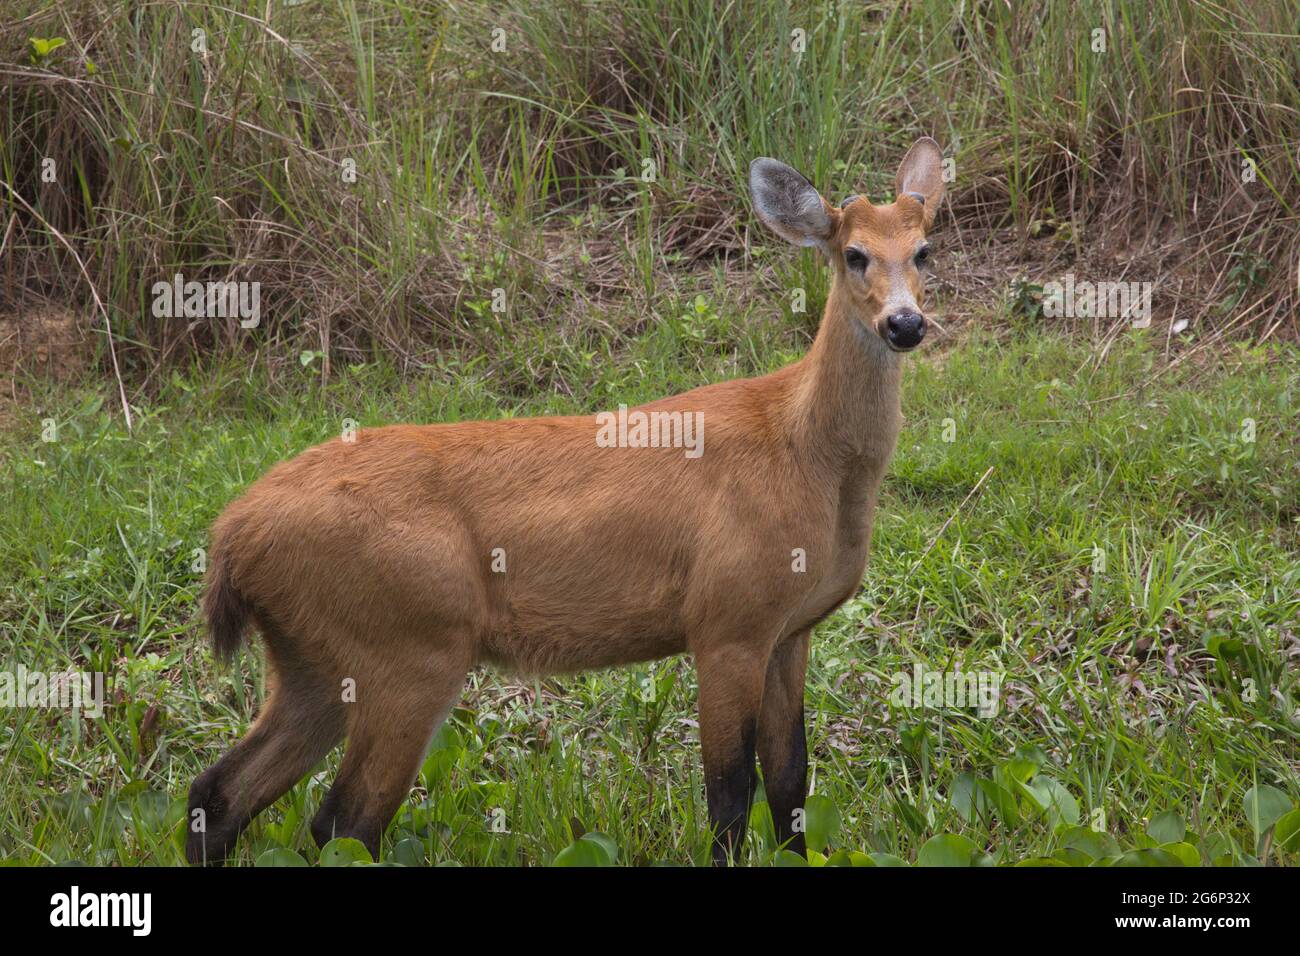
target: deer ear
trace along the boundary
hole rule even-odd
[[[787,241],[800,246],[821,246],[832,236],[840,210],[830,207],[807,179],[791,167],[774,159],[759,157],[750,164],[750,188],[756,212],[766,225]]]
[[[937,142],[928,137],[922,137],[915,142],[902,161],[896,177],[896,196],[908,195],[923,205],[925,224],[927,228],[932,224],[944,193],[944,185],[942,175],[942,152]]]

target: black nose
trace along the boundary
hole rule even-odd
[[[913,348],[921,342],[925,335],[926,325],[924,317],[917,312],[909,311],[901,311],[887,317],[888,341],[893,347],[904,350]]]

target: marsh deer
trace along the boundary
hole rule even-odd
[[[833,207],[793,168],[763,157],[750,164],[750,184],[757,215],[783,239],[822,250],[834,274],[819,331],[806,357],[772,374],[706,386],[609,417],[585,416],[373,428],[319,445],[272,469],[220,515],[213,528],[204,609],[218,656],[230,658],[250,622],[263,634],[268,662],[268,699],[247,735],[191,786],[187,856],[193,863],[223,861],[243,828],[346,737],[342,767],[311,825],[315,840],[355,836],[378,858],[381,835],[412,786],[433,733],[458,698],[468,671],[480,661],[533,675],[603,668],[690,652],[698,670],[699,724],[715,863],[725,864],[743,841],[759,760],[779,839],[804,852],[797,816],[806,796],[804,684],[811,629],[858,589],[865,569],[878,491],[900,429],[900,356],[923,339],[922,274],[929,256],[925,238],[943,194],[940,148],[926,137],[911,148],[897,173],[895,202],[878,206],[859,196]],[[704,424],[691,447],[680,447],[691,420]]]

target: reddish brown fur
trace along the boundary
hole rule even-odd
[[[190,808],[203,811],[204,828],[190,836],[191,861],[220,861],[247,820],[285,791],[345,735],[350,739],[342,770],[312,829],[318,839],[357,835],[376,851],[380,835],[415,777],[429,738],[460,692],[467,670],[480,661],[534,673],[579,671],[691,652],[699,670],[701,739],[719,862],[742,836],[758,749],[780,832],[802,846],[787,822],[804,799],[803,684],[810,629],[856,590],[865,567],[877,494],[900,428],[899,362],[877,335],[888,290],[879,276],[851,281],[840,254],[849,242],[863,243],[884,266],[908,262],[938,199],[939,185],[922,205],[909,197],[877,208],[862,200],[829,212],[834,230],[823,246],[836,271],[819,334],[807,357],[775,373],[703,387],[643,406],[644,410],[704,411],[704,454],[692,460],[679,448],[598,448],[596,419],[586,416],[364,429],[350,442],[335,438],[275,467],[223,512],[213,527],[207,612],[220,650],[230,650],[250,613],[264,635],[275,683],[267,705],[244,741],[194,783]],[[806,552],[806,573],[793,572],[793,548]],[[491,569],[497,548],[505,550],[506,572]],[[347,680],[355,681],[355,704],[342,701]],[[920,278],[906,276],[919,303]]]

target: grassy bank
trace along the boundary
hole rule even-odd
[[[959,350],[909,361],[905,401],[907,422],[881,505],[872,562],[860,594],[816,630],[807,694],[812,762],[811,845],[875,853],[874,860],[1112,860],[1122,850],[1162,851],[1200,863],[1297,862],[1279,815],[1299,804],[1296,658],[1300,651],[1300,474],[1294,452],[1300,368],[1293,349],[1239,346],[1211,365],[1165,365],[1163,336],[1132,332],[1101,354],[1062,335],[978,332]],[[129,434],[96,390],[41,395],[4,439],[0,494],[0,670],[104,671],[110,704],[101,720],[30,708],[0,726],[0,856],[12,862],[178,863],[185,788],[244,730],[259,701],[260,656],[245,654],[233,672],[217,669],[199,635],[194,554],[219,508],[272,463],[339,432],[343,422],[435,421],[595,409],[781,363],[801,343],[777,327],[729,321],[748,349],[714,342],[724,317],[703,298],[599,368],[575,364],[523,400],[473,362],[407,376],[385,363],[340,365],[322,386],[318,358],[251,371],[244,362],[167,375]],[[397,861],[543,864],[593,850],[565,850],[584,830],[608,834],[623,861],[702,862],[708,852],[694,713],[694,674],[684,660],[528,684],[478,670],[384,846]],[[277,848],[317,859],[306,827],[339,757],[255,822],[238,855],[246,864]],[[895,689],[919,669],[999,676],[996,713],[897,701]],[[771,858],[762,839],[751,842],[751,861]]]
[[[1187,320],[1195,333],[1295,334],[1300,122],[1300,13],[1294,4],[1257,0],[1046,3],[831,3],[554,0],[546,3],[258,2],[139,4],[116,0],[20,0],[0,28],[0,220],[6,224],[0,306],[20,311],[33,296],[76,305],[109,370],[111,339],[129,395],[153,387],[152,371],[192,354],[284,356],[281,341],[326,353],[325,378],[336,361],[434,362],[437,347],[468,345],[508,381],[537,373],[510,362],[518,340],[539,335],[584,349],[665,318],[664,290],[703,270],[725,272],[739,299],[773,285],[806,287],[814,317],[824,288],[812,256],[771,260],[752,245],[743,172],[754,155],[774,155],[801,168],[829,193],[887,195],[900,152],[919,132],[937,136],[953,164],[942,225],[952,249],[942,289],[949,314],[966,315],[998,299],[1017,274],[1153,281],[1159,321]],[[152,285],[175,276],[261,282],[263,324],[251,333],[232,323],[161,320],[150,315]],[[490,309],[498,289],[506,312]]]

